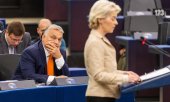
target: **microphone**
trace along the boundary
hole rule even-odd
[[[147,39],[141,36],[140,38],[143,46],[144,45],[145,45],[147,40],[145,40]]]
[[[146,45],[149,46],[150,45],[155,46],[153,48],[160,53],[168,57],[170,57],[170,53],[169,53],[166,51],[160,48],[153,43],[147,40],[145,37],[141,36],[140,38],[142,42],[142,45]]]

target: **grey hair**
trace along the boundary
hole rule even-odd
[[[110,13],[114,11],[114,12],[118,13],[122,10],[121,9],[118,5],[111,1],[105,0],[98,0],[98,2],[97,0],[91,8],[89,15],[89,28],[93,29],[97,29],[99,25],[98,20],[100,18],[104,18]]]
[[[63,31],[62,27],[58,26],[60,25],[53,24],[51,25],[45,30],[44,35],[47,35],[49,31],[53,29],[56,30],[61,31],[59,32],[64,33],[64,29]]]

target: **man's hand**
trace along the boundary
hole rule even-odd
[[[61,57],[62,56],[60,50],[60,46],[51,41],[52,42],[48,42],[45,46],[47,50],[51,55],[57,59]]]

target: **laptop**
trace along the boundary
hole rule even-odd
[[[20,56],[22,55],[18,54],[0,54],[0,81],[9,80],[11,80],[16,70],[17,66],[19,62]]]

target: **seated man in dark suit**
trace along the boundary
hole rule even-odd
[[[63,30],[60,26],[56,25],[52,24],[54,25],[50,25],[47,30],[46,29],[44,33],[42,36],[42,40],[37,41],[36,43],[32,45],[25,49],[22,55],[17,69],[15,75],[14,79],[33,79],[37,82],[40,83],[44,83],[49,84],[53,81],[55,77],[58,78],[65,77],[69,75],[68,67],[66,63],[66,53],[64,50],[60,49],[61,42],[63,35],[64,31]],[[52,62],[50,62],[51,57],[53,58]],[[52,66],[50,67],[49,67],[50,65]],[[52,63],[52,65],[50,64]]]
[[[19,21],[16,21],[12,22],[8,25],[6,30],[4,32],[0,33],[0,54],[21,54],[24,49],[28,46],[29,46],[29,45],[31,41],[31,37],[29,33],[25,33],[25,29],[24,25],[20,22]]]

